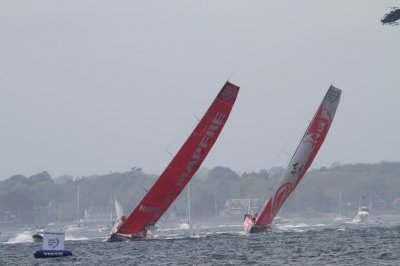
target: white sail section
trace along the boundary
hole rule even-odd
[[[118,200],[116,199],[114,199],[115,203],[116,215],[117,213],[117,219],[120,219],[124,214],[123,215],[123,210],[122,206]]]

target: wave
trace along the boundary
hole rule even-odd
[[[25,243],[34,242],[33,237],[32,239],[33,233],[31,232],[25,232],[21,233],[18,233],[15,238],[11,238],[6,242],[4,242],[10,244],[21,243]]]

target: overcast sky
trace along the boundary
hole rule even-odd
[[[166,149],[174,155],[197,123],[195,116],[201,117],[227,79],[241,87],[234,109],[219,139],[204,162],[204,167],[225,166],[237,171],[257,171],[287,164],[290,158],[282,152],[293,153],[308,124],[331,83],[343,90],[340,104],[330,131],[311,168],[329,166],[334,162],[349,163],[370,163],[399,160],[400,68],[400,26],[382,26],[379,19],[400,1],[372,0],[350,1],[346,0],[238,1],[229,0],[223,1],[108,1],[97,0],[89,1],[35,1],[1,0],[0,7],[0,180],[15,174],[31,175],[46,170],[53,176],[68,175],[80,176],[128,170],[135,165],[141,167],[148,173],[160,174],[171,158]]]

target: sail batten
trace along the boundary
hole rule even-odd
[[[253,223],[245,219],[244,226],[246,231],[255,232],[259,229],[270,225],[283,204],[299,183],[307,171],[319,150],[327,134],[334,117],[338,105],[340,100],[341,90],[331,85],[301,140],[286,169],[277,188],[269,199],[263,204],[257,220]]]
[[[198,169],[212,147],[219,135],[229,116],[237,97],[239,91],[239,87],[227,81],[222,89],[188,138],[161,175],[123,224],[119,228],[116,233],[123,235],[131,235],[143,233],[147,227],[155,224],[182,191]]]

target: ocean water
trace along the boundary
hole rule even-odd
[[[188,232],[167,229],[159,231],[155,239],[136,241],[107,243],[103,234],[99,236],[82,237],[77,240],[65,240],[65,248],[73,252],[73,256],[57,258],[35,259],[32,254],[41,247],[41,243],[32,243],[30,238],[23,238],[21,234],[6,240],[3,235],[0,245],[0,265],[152,265],[306,265],[400,265],[400,223],[394,222],[388,223],[354,224],[350,222],[314,223],[302,222],[275,226],[271,231],[264,234],[247,235],[242,232],[241,226],[213,226],[201,227]]]

